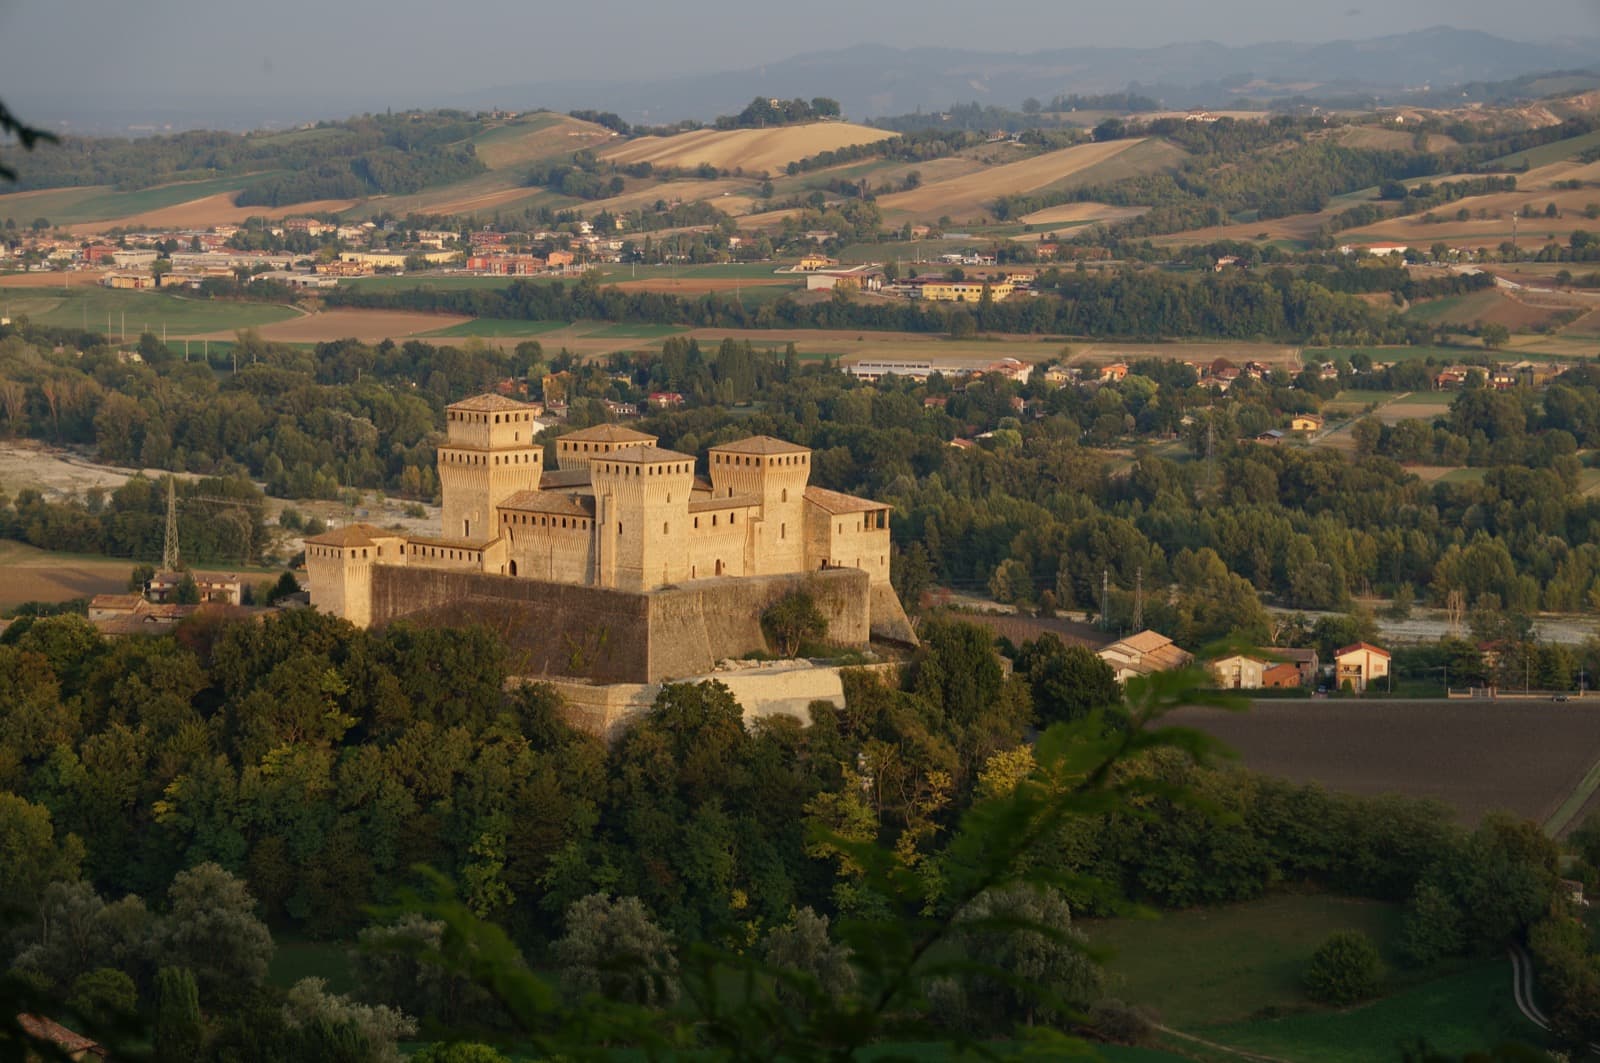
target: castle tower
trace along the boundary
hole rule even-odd
[[[592,460],[622,448],[634,446],[655,446],[659,437],[613,424],[601,424],[562,435],[556,439],[557,468],[564,471],[587,468]]]
[[[341,617],[360,627],[370,626],[372,613],[372,570],[375,565],[404,565],[404,540],[403,536],[363,523],[354,523],[305,539],[305,555],[311,604],[322,612]]]
[[[709,449],[710,474],[714,497],[754,497],[760,500],[760,522],[754,530],[753,555],[747,572],[758,575],[804,571],[806,567],[804,496],[809,475],[811,451],[807,448],[768,436],[756,436]]]
[[[689,503],[694,480],[694,459],[689,455],[652,446],[633,445],[593,458],[589,464],[596,504],[595,553],[598,585],[630,591],[644,591],[689,577]]]
[[[469,398],[447,407],[448,443],[438,448],[438,473],[443,499],[442,534],[445,538],[487,542],[497,535],[495,506],[514,492],[538,489],[542,467],[542,449],[532,442],[540,429],[530,406],[492,393]]]

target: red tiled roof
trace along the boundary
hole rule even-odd
[[[886,504],[814,486],[807,486],[804,493],[805,500],[834,515],[851,513],[879,511],[892,508]]]

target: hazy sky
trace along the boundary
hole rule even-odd
[[[1438,25],[1479,29],[1522,40],[1600,36],[1600,0],[1382,0],[1338,0],[1324,5],[1295,0],[1010,0],[992,4],[970,0],[815,0],[779,3],[744,0],[313,0],[0,0],[0,97],[21,107],[99,100],[137,105],[182,99],[328,95],[331,112],[345,113],[350,107],[436,105],[449,92],[566,78],[616,81],[657,74],[747,68],[807,51],[864,43],[951,46],[1021,52],[1078,45],[1146,45],[1205,39],[1231,44],[1276,40],[1316,41],[1375,36]]]

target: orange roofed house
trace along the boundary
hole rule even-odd
[[[1186,667],[1193,661],[1193,657],[1166,637],[1151,630],[1145,630],[1101,648],[1097,654],[1112,667],[1119,682],[1125,682],[1128,678]]]

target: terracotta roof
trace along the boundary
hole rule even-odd
[[[96,594],[90,601],[90,608],[97,609],[113,609],[131,611],[138,608],[144,601],[143,597],[137,593],[121,594],[104,594]]]
[[[444,548],[480,551],[500,540],[498,536],[486,539],[467,539],[463,538],[408,536],[408,543]]]
[[[611,443],[644,443],[655,444],[659,437],[614,424],[600,424],[559,436],[558,441],[596,442]]]
[[[810,453],[809,448],[770,436],[759,435],[708,448],[713,451],[755,455]]]
[[[885,504],[814,486],[807,486],[804,493],[805,500],[834,515],[852,513],[877,511],[892,508]]]
[[[1153,652],[1171,644],[1172,640],[1152,630],[1147,629],[1138,633],[1126,637],[1113,645],[1122,645],[1137,653],[1148,653]]]
[[[497,505],[499,509],[520,512],[588,517],[593,517],[595,501],[593,496],[544,490],[534,491],[521,491],[509,496]]]
[[[92,1039],[79,1034],[47,1018],[29,1014],[17,1014],[17,1023],[28,1036],[50,1043],[68,1054],[83,1051],[88,1051],[103,1055],[104,1051],[98,1043]]]
[[[706,512],[717,510],[740,508],[746,509],[759,507],[762,499],[753,495],[737,495],[691,499],[688,509],[690,513]]]
[[[1337,650],[1335,656],[1342,656],[1360,650],[1366,650],[1378,654],[1387,658],[1391,655],[1385,650],[1380,647],[1364,642],[1359,642],[1343,647]]]
[[[601,456],[605,460],[630,463],[649,464],[675,462],[694,462],[694,456],[652,445],[639,445],[626,447]]]
[[[486,393],[467,398],[449,405],[446,409],[476,412],[527,411],[531,409],[530,405],[493,393]]]
[[[587,466],[582,468],[566,470],[560,469],[552,469],[542,472],[539,484],[540,490],[549,490],[554,488],[584,486],[590,485],[592,481],[591,471]]]
[[[358,522],[331,529],[319,535],[307,538],[305,542],[309,544],[344,547],[374,546],[379,538],[390,539],[400,537],[395,533],[384,530],[370,524]]]

